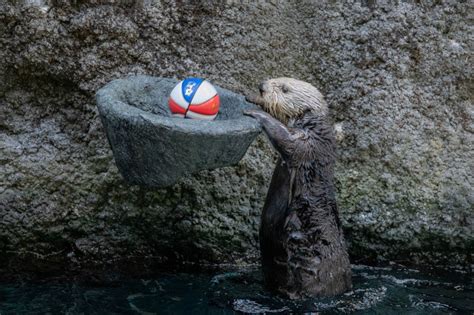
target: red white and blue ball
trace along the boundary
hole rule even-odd
[[[211,120],[215,119],[218,113],[220,103],[219,96],[214,86],[209,82],[200,78],[187,78],[176,85],[172,91],[169,100],[169,107],[171,112],[174,117],[190,118],[194,119]]]

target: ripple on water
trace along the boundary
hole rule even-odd
[[[290,311],[290,308],[289,308],[285,306],[280,308],[274,309],[271,308],[267,306],[262,305],[258,303],[248,299],[235,299],[233,302],[233,309],[240,312],[245,313],[255,314],[262,313],[281,313],[286,311]]]

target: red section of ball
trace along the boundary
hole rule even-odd
[[[178,105],[172,98],[169,98],[169,107],[172,113],[175,114],[183,114],[183,116],[186,112],[186,110]]]
[[[188,111],[191,111],[199,114],[206,115],[214,115],[218,113],[220,104],[220,100],[218,95],[216,95],[204,103],[198,104],[193,104],[189,106]]]

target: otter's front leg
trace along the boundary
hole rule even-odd
[[[257,119],[262,126],[268,137],[277,151],[281,154],[282,158],[285,160],[293,153],[297,138],[299,138],[296,130],[290,130],[282,123],[265,112],[258,110],[246,110],[243,114]]]
[[[264,103],[264,102],[263,98],[260,95],[253,93],[249,94],[248,93],[245,97],[246,101],[257,105],[261,107]]]

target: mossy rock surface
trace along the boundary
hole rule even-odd
[[[128,184],[119,173],[93,96],[110,81],[138,74],[169,78],[201,77],[239,94],[256,91],[260,81],[270,77],[289,76],[313,83],[326,97],[337,131],[339,156],[337,165],[338,203],[353,263],[393,261],[405,264],[471,267],[474,244],[474,178],[472,174],[474,140],[472,42],[471,1],[222,1],[212,7],[197,1],[0,1],[0,238],[0,266],[11,274],[22,270],[59,272],[97,268],[146,270],[148,263],[196,262],[204,264],[258,263],[258,230],[260,215],[276,156],[264,135],[258,136],[238,164],[183,176],[171,187],[151,189]]]

